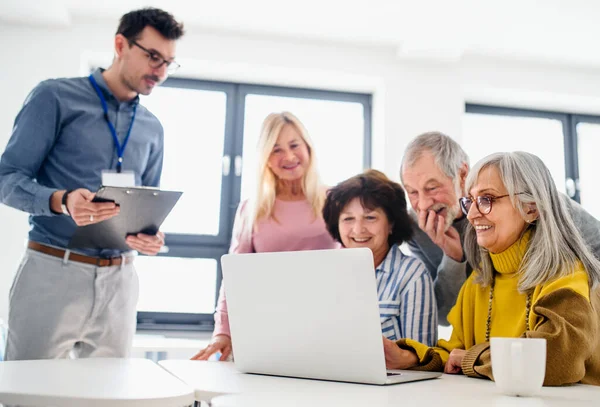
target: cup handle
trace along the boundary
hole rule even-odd
[[[524,369],[523,348],[523,344],[520,342],[512,342],[511,347],[511,361],[513,381],[515,383],[522,383],[524,379],[523,374]]]

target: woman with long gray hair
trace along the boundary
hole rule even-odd
[[[408,339],[393,342],[384,340],[388,368],[418,368],[422,370],[443,370],[447,373],[463,373],[469,376],[493,378],[489,339],[494,336],[509,337],[544,338],[547,342],[546,385],[581,383],[600,385],[600,297],[598,286],[600,279],[600,263],[589,250],[575,226],[547,168],[537,156],[523,152],[492,154],[477,163],[465,181],[469,195],[460,199],[460,206],[470,222],[465,238],[465,249],[468,262],[478,266],[463,286],[456,303],[447,318],[454,328],[450,340],[441,340],[432,348]]]

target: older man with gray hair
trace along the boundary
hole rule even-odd
[[[464,184],[469,171],[469,157],[458,143],[448,136],[439,132],[428,132],[418,136],[409,143],[402,161],[400,173],[401,180],[408,195],[412,208],[411,215],[419,227],[409,243],[410,250],[424,262],[433,280],[440,324],[447,325],[447,314],[454,305],[461,287],[472,270],[465,257],[463,246],[465,228],[468,222],[460,209],[459,200],[464,194]],[[585,241],[596,257],[600,259],[600,222],[583,209],[578,203],[570,199],[565,195],[560,195],[566,202],[575,223]]]

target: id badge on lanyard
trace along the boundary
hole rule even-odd
[[[121,171],[120,173],[114,170],[102,170],[102,186],[127,187],[136,187],[135,175],[133,171]]]
[[[102,185],[107,186],[130,187],[135,186],[135,175],[133,171],[122,171],[123,156],[130,137],[137,109],[137,102],[133,107],[133,111],[131,121],[126,135],[122,145],[120,144],[116,130],[108,115],[108,107],[105,98],[94,77],[90,74],[89,79],[96,92],[101,102],[104,113],[104,117],[113,139],[118,156],[116,170],[107,169],[102,171]]]

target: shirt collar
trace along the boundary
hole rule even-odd
[[[136,97],[129,101],[123,102],[119,102],[117,98],[113,94],[107,84],[102,74],[106,70],[102,68],[97,68],[92,74],[107,101],[111,100],[117,103],[124,103],[132,105],[139,103],[139,93]]]
[[[381,272],[385,274],[392,272],[392,267],[394,262],[393,257],[401,254],[398,248],[398,244],[393,244],[390,248],[386,256],[380,265],[376,266],[376,272]]]

